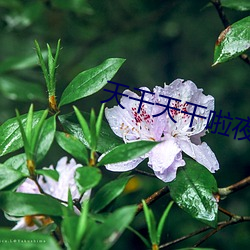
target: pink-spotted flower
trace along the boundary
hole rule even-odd
[[[55,169],[54,169],[53,165],[46,169],[56,170],[59,175],[58,181],[46,176],[45,177],[41,176],[39,177],[38,182],[40,186],[46,194],[50,195],[63,201],[68,201],[68,190],[70,190],[73,199],[77,199],[81,196],[77,188],[76,183],[74,179],[75,172],[78,167],[81,167],[81,165],[76,163],[74,159],[70,159],[69,163],[67,157],[64,157],[59,160]],[[17,224],[12,230],[20,230],[33,231],[37,229],[41,226],[47,225],[53,221],[50,218],[45,216],[25,216],[20,219]],[[28,178],[15,190],[18,192],[24,193],[41,194],[35,182]],[[85,199],[89,198],[90,194],[90,190],[85,192],[80,202],[84,201]],[[77,210],[74,211],[78,212]]]
[[[141,140],[163,141],[153,148],[150,152],[145,155],[130,161],[113,164],[107,164],[106,169],[113,171],[127,171],[133,169],[146,158],[149,158],[148,165],[154,172],[157,177],[165,182],[169,182],[175,179],[178,167],[184,166],[185,162],[182,156],[182,151],[204,166],[212,173],[219,169],[219,164],[214,154],[210,148],[205,142],[201,142],[201,137],[205,135],[207,120],[209,116],[209,112],[214,109],[214,98],[209,95],[207,96],[202,93],[203,89],[197,89],[196,85],[191,81],[185,81],[178,79],[168,85],[161,87],[156,86],[152,94],[147,93],[143,99],[154,104],[143,103],[138,114],[139,101],[135,100],[141,98],[135,93],[125,89],[124,93],[130,97],[121,97],[121,104],[124,108],[117,106],[110,108],[106,108],[105,113],[107,119],[114,133],[123,139],[125,143]],[[201,105],[197,107],[195,112],[196,116],[191,115],[195,107],[191,103]],[[165,109],[168,104],[169,112]],[[149,91],[147,88],[140,88],[144,90]],[[192,125],[190,128],[191,118],[192,120]]]

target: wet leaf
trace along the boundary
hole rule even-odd
[[[150,141],[136,141],[129,143],[120,145],[114,148],[102,157],[100,161],[97,165],[99,166],[109,164],[127,161],[137,158],[149,152],[152,148],[158,144],[158,142]]]
[[[125,59],[117,58],[111,58],[106,60],[100,65],[90,69],[82,72],[75,77],[69,84],[64,91],[61,98],[59,106],[62,106],[93,94],[100,90],[104,86],[106,85],[108,80],[111,80],[123,63],[124,63]]]
[[[95,187],[100,181],[102,177],[100,169],[93,167],[81,167],[76,169],[75,178],[78,189],[81,194],[82,194],[89,189]]]
[[[7,213],[12,216],[38,215],[39,214],[49,215],[56,216],[62,216],[63,214],[63,210],[67,208],[66,207],[56,200],[48,196],[36,194],[32,194],[12,192],[1,192],[0,195],[0,208]]]
[[[104,250],[109,249],[115,243],[126,228],[131,222],[134,218],[137,207],[135,206],[127,206],[119,209],[118,209],[108,216],[104,223],[100,225],[96,225],[95,227],[91,227],[90,231],[86,240],[86,243],[83,248],[84,250],[95,249],[100,249]]]
[[[105,185],[99,190],[97,192],[92,201],[91,206],[91,207],[94,212],[98,212],[108,205],[116,198],[122,193],[128,181],[132,176],[128,176],[126,177],[122,177],[113,181],[110,182]]]
[[[250,16],[249,16],[233,24],[225,29],[219,36],[215,46],[214,57],[214,62],[213,66],[219,63],[225,62],[240,55],[250,47]]]
[[[54,139],[55,134],[56,126],[55,116],[53,116],[46,120],[45,120],[41,133],[38,146],[37,153],[37,160],[38,162],[42,160],[46,155],[50,148]]]
[[[124,143],[121,138],[120,138],[114,134],[107,122],[103,121],[102,120],[102,125],[100,129],[100,133],[98,142],[97,143],[97,152],[103,153],[108,151],[115,147]],[[59,116],[60,121],[68,132],[73,135],[77,138],[85,145],[89,148],[89,145],[76,118],[74,113],[71,113],[71,114]],[[87,113],[83,112],[84,118],[85,116],[88,121],[90,117],[91,116]]]
[[[29,175],[29,172],[27,168],[26,161],[27,160],[26,157],[25,153],[21,153],[23,154],[16,155],[12,157],[11,157],[4,162],[4,165],[8,166],[10,168],[17,170],[27,176]]]
[[[1,190],[10,185],[16,182],[17,181],[24,179],[26,176],[19,171],[16,170],[8,166],[0,164],[0,190]]]
[[[240,11],[245,11],[250,10],[250,1],[248,0],[236,0],[238,1],[232,0],[221,0],[221,3],[223,7],[225,7],[233,9]]]
[[[56,132],[56,139],[61,148],[72,155],[72,156],[83,164],[88,165],[89,161],[88,158],[88,153],[85,145],[78,139],[74,136],[67,133],[61,132]]]
[[[60,180],[59,179],[59,174],[56,170],[48,169],[40,169],[36,170],[36,172],[37,174],[45,176],[50,178],[56,181]]]
[[[18,122],[16,117],[8,120],[0,126],[0,156],[2,156],[6,154],[14,151],[22,147],[23,143],[20,131]],[[33,121],[33,127],[37,124],[40,119],[41,118],[44,111],[37,111],[39,112],[34,112]],[[20,116],[22,123],[25,124],[27,118],[27,114]]]
[[[169,183],[170,195],[178,205],[182,209],[198,220],[199,220],[212,227],[216,227],[217,223],[218,205],[213,195],[215,193],[218,191],[217,185],[216,181],[211,173],[203,166],[193,160],[189,159],[185,159],[186,163],[185,167],[179,168],[176,179]]]

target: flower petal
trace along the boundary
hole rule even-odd
[[[82,165],[76,163],[74,159],[70,159],[69,163],[67,157],[62,157],[58,162],[56,168],[59,174],[59,178],[57,182],[48,177],[44,177],[45,181],[44,183],[40,178],[39,182],[43,188],[46,188],[47,193],[54,197],[62,200],[67,201],[68,197],[68,191],[70,188],[71,194],[73,199],[79,198],[80,194],[77,188],[76,183],[74,177],[76,169]]]
[[[17,190],[15,191],[22,193],[38,194],[40,194],[40,192],[35,182],[32,180],[28,178],[17,188]]]
[[[202,144],[198,145],[193,144],[191,141],[186,139],[186,140],[178,140],[180,148],[184,151],[182,152],[184,152],[195,160],[199,163],[204,166],[212,173],[219,169],[219,164],[217,160],[215,155],[209,146],[204,142]]]
[[[129,171],[137,167],[137,165],[138,165],[147,157],[140,157],[138,158],[124,162],[115,163],[113,164],[109,164],[105,165],[106,169],[111,171],[118,172]]]
[[[181,150],[177,144],[174,138],[169,137],[169,138],[156,146],[150,151],[149,156],[149,160],[148,165],[154,170],[155,174],[157,177],[165,182],[169,182],[175,179],[176,177],[177,168],[185,165],[185,161],[182,158]]]
[[[124,108],[123,110],[119,105],[109,109],[107,107],[105,110],[105,115],[108,121],[111,128],[117,136],[122,137],[125,142],[129,141],[140,140],[158,140],[161,136],[163,132],[165,126],[163,120],[166,117],[160,116],[156,118],[153,118],[153,115],[159,113],[159,109],[163,109],[161,107],[143,102],[138,114],[138,110],[141,98],[141,97],[129,90],[125,90],[123,93],[129,96],[127,97],[122,96],[121,100],[121,104]],[[150,94],[151,93],[146,93],[143,100],[148,101],[154,104],[155,96]],[[143,90],[149,91],[149,88],[142,87]],[[132,98],[138,99],[136,100],[130,98]],[[157,121],[160,120],[161,122]]]
[[[17,223],[11,230],[13,231],[18,230],[29,231],[31,231],[29,232],[34,231],[38,229],[38,226],[34,225],[33,226],[29,226],[26,224],[25,217],[22,217]]]
[[[210,110],[214,110],[214,98],[210,95],[203,95],[203,89],[198,89],[196,85],[190,80],[186,81],[181,79],[177,79],[169,85],[165,85],[164,88],[156,87],[154,91],[163,95],[169,97],[175,98],[181,100],[181,103],[173,100],[170,104],[170,108],[174,106],[181,110],[179,111],[171,110],[171,117],[178,123],[174,123],[169,117],[168,113],[165,114],[169,118],[168,121],[169,131],[173,136],[178,135],[185,136],[189,136],[197,134],[201,132],[205,129],[210,112]],[[194,114],[206,117],[204,118],[194,116],[194,119],[192,123],[192,127],[189,126],[193,116],[184,112],[193,113],[195,106],[192,104],[196,104],[206,107],[204,108],[198,106]],[[168,101],[168,97],[167,99],[161,101],[166,105]],[[189,104],[185,103],[189,101]]]

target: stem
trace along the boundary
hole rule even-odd
[[[225,13],[221,4],[221,1],[219,0],[211,0],[211,2],[215,7],[221,20],[225,29],[226,28],[231,25],[230,24],[230,23],[226,15],[225,14]],[[239,57],[245,62],[249,65],[250,65],[250,60],[247,54],[241,54]]]
[[[35,178],[33,179],[32,179],[36,184],[38,188],[40,193],[51,197],[52,198],[62,203],[68,204],[69,203],[58,198],[56,198],[53,196],[49,194],[48,194],[45,192],[43,190],[36,178]]]
[[[250,217],[248,216],[240,216],[234,215],[230,221],[225,221],[221,223],[218,227],[210,232],[206,235],[193,246],[196,247],[200,245],[210,237],[219,231],[226,227],[230,225],[237,224],[243,222],[245,222],[250,221]]]
[[[156,178],[155,174],[146,172],[138,169],[134,169],[134,172],[136,172],[142,175],[143,175]]]
[[[236,216],[227,210],[223,208],[219,207],[218,208],[219,212],[220,211],[231,218],[234,218],[232,217]]]
[[[247,177],[236,183],[224,188],[219,188],[218,191],[219,195],[223,198],[224,198],[230,194],[240,190],[250,185],[250,176]]]
[[[250,217],[246,216],[245,217],[234,215],[230,221],[223,221],[218,223],[218,227],[210,232],[205,236],[198,242],[194,245],[194,247],[198,246],[211,236],[222,229],[230,225],[237,224],[243,222],[245,222],[250,221]],[[194,236],[212,229],[210,226],[207,226],[191,233],[174,240],[166,243],[159,246],[159,249],[171,246],[172,245],[176,244]]]
[[[186,235],[172,241],[166,243],[159,246],[159,248],[164,248],[178,243],[194,236],[204,232],[212,228],[208,226],[206,227],[205,227],[201,229],[198,230]]]
[[[221,4],[220,0],[211,0],[212,3],[215,7],[222,22],[224,26],[224,28],[228,28],[226,27],[230,26],[230,23],[227,17],[226,16]]]
[[[169,189],[166,185],[166,187],[164,187],[157,191],[147,198],[145,200],[146,204],[149,205],[151,204],[161,197],[168,193],[169,193]],[[136,214],[140,213],[143,209],[143,205],[141,202],[139,205],[138,203],[137,210]]]

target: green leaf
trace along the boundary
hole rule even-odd
[[[110,248],[117,240],[129,224],[130,224],[134,217],[137,207],[135,206],[127,206],[117,210],[108,216],[108,217],[104,222],[104,223],[95,227],[92,227],[92,229],[89,234],[86,240],[86,243],[83,248],[84,250],[95,249],[100,249],[105,250]]]
[[[36,172],[37,174],[49,177],[54,180],[57,181],[58,181],[59,177],[59,173],[55,170],[49,169],[40,169],[36,170]]]
[[[98,164],[98,166],[109,164],[126,161],[134,159],[143,155],[150,151],[152,148],[158,144],[158,142],[150,141],[137,141],[129,143],[120,145],[116,147],[110,151],[102,158]]]
[[[100,189],[98,191],[94,197],[91,204],[91,207],[94,212],[98,212],[100,211],[108,205],[116,198],[122,193],[128,181],[132,176],[126,176],[128,177],[119,178],[106,184]]]
[[[73,212],[74,212],[74,204],[71,192],[70,188],[68,188],[68,206],[67,206],[70,211]]]
[[[55,136],[56,126],[56,117],[54,116],[44,121],[44,122],[41,133],[39,139],[37,151],[37,161],[39,162],[45,157],[51,146],[53,142]]]
[[[85,145],[75,137],[74,136],[67,133],[61,132],[56,132],[56,139],[61,148],[63,149],[70,154],[76,159],[83,164],[88,165],[89,162],[88,157],[88,153]]]
[[[10,157],[10,158],[4,162],[4,165],[9,167],[10,168],[17,170],[27,176],[29,175],[29,172],[27,168],[26,161],[27,159],[25,153],[17,155]]]
[[[143,208],[146,221],[148,229],[148,231],[150,238],[151,244],[157,244],[157,238],[156,227],[156,223],[154,215],[151,209],[149,209],[145,201],[143,200],[142,199]]]
[[[138,236],[142,241],[149,250],[151,248],[151,244],[149,242],[144,236],[134,229],[131,227],[129,226],[126,228]]]
[[[212,174],[203,166],[193,160],[189,159],[185,159],[186,163],[185,167],[179,168],[178,170],[176,179],[168,184],[170,190],[170,194],[173,199],[178,205],[181,208],[188,213],[193,217],[199,220],[212,227],[216,227],[217,223],[218,205],[213,195],[213,194],[218,192],[217,184]]]
[[[20,181],[26,177],[26,176],[19,171],[16,170],[9,167],[5,165],[0,164],[0,190],[1,190],[10,185],[20,180]]]
[[[2,76],[1,78],[0,76],[0,93],[10,100],[21,101],[26,101],[24,102],[31,101],[38,101],[42,102],[46,100],[43,89],[40,85],[17,79],[13,77]]]
[[[57,224],[52,222],[53,223],[46,224],[48,225],[43,225],[36,230],[35,232],[40,233],[46,234],[49,235],[53,234],[54,230],[55,232],[57,228]]]
[[[225,7],[233,9],[240,11],[246,11],[250,10],[250,1],[248,0],[236,0],[238,1],[232,0],[221,0],[221,3],[223,7]]]
[[[220,34],[216,43],[214,53],[214,62],[213,66],[219,63],[225,62],[240,55],[250,47],[250,16],[246,17],[228,27]]]
[[[82,240],[87,228],[88,208],[88,201],[84,201],[82,211],[80,216],[75,216],[65,217],[62,223],[62,232],[64,241],[67,248],[68,249],[76,250],[80,249],[80,247]]]
[[[21,120],[21,118],[18,110],[16,110],[16,114],[19,127],[20,132],[21,134],[24,147],[24,150],[26,154],[27,159],[31,159],[31,157],[32,153],[31,155],[30,145],[27,137],[26,134],[23,124]],[[30,119],[32,114],[30,112],[27,114],[27,118],[26,122],[27,126],[30,122]]]
[[[14,151],[22,147],[23,143],[21,135],[19,128],[19,125],[16,117],[8,120],[0,126],[0,156],[2,156],[6,154]],[[37,111],[39,112],[34,112],[33,121],[33,127],[37,124],[42,115],[44,111]],[[20,116],[21,120],[22,120],[22,124],[25,124],[27,118],[27,114]]]
[[[31,104],[28,112],[26,125],[25,128],[23,126],[25,133],[26,137],[29,144],[30,144],[31,139],[32,135],[31,134],[32,128],[33,112],[33,104]],[[19,122],[20,127],[22,126],[21,122],[20,124]],[[19,114],[18,115],[19,117]]]
[[[95,109],[91,109],[90,118],[90,127],[91,143],[91,149],[95,151],[96,149],[97,138],[96,137],[96,116],[94,110]]]
[[[58,245],[54,239],[54,238],[49,235],[44,234],[35,232],[19,231],[11,231],[6,229],[0,228],[1,241],[0,245],[0,249],[5,250],[3,249],[20,250],[20,249],[25,250],[35,249],[38,250],[59,250],[61,249]]]
[[[162,216],[158,225],[157,232],[157,244],[160,244],[160,241],[162,233],[163,228],[167,217],[174,202],[172,201],[171,201],[166,208]]]
[[[37,55],[41,68],[43,72],[44,76],[48,91],[52,90],[50,88],[50,80],[49,75],[45,62],[44,57],[42,53],[39,45],[37,41],[35,39],[35,44]]]
[[[41,138],[43,130],[44,130],[45,120],[48,114],[48,110],[44,110],[44,111],[41,118],[38,122],[37,124],[32,131],[33,132],[31,140],[31,150],[33,154],[36,154],[36,148],[40,142],[39,139]],[[42,144],[41,143],[42,150],[44,146],[43,144]],[[48,144],[50,147],[51,143],[51,142],[49,142]],[[47,134],[43,135],[46,136],[47,136]],[[46,145],[45,148],[47,149]],[[54,117],[51,118],[54,119]],[[47,153],[47,152],[48,151],[44,152]],[[49,125],[48,127],[50,127]],[[37,158],[39,158],[38,156]],[[54,138],[54,135],[53,136]],[[43,155],[43,152],[42,153]]]
[[[73,106],[74,109],[78,120],[81,126],[82,131],[87,142],[90,147],[91,145],[91,138],[92,140],[90,130],[88,124],[86,120],[79,110],[78,109],[77,107]]]
[[[68,217],[65,217],[62,223],[62,233],[65,245],[66,245],[67,249],[72,250],[77,250],[77,244],[76,239],[77,227],[79,220],[78,216],[72,216]]]
[[[124,144],[123,140],[114,134],[107,122],[103,121],[102,120],[102,124],[101,128],[98,142],[96,151],[102,153],[106,152],[119,145]],[[77,122],[77,119],[71,114],[67,114],[69,115],[65,115],[59,116],[59,119],[63,126],[69,133],[73,135],[77,138],[85,145],[89,148],[90,147],[88,142],[87,142],[86,138],[83,133],[81,128]],[[85,117],[89,118],[89,114],[85,113],[84,114]]]
[[[108,80],[111,80],[123,63],[124,63],[125,59],[117,58],[112,58],[106,60],[98,66],[82,72],[75,77],[69,84],[63,92],[59,106],[62,106],[93,94],[99,91],[102,87],[106,85]]]
[[[97,141],[98,141],[101,129],[103,118],[105,104],[102,104],[102,105],[99,112],[96,123],[96,137]]]
[[[55,74],[57,66],[57,62],[59,54],[60,48],[60,40],[59,38],[57,45],[56,51],[55,58],[53,57],[51,49],[49,45],[50,44],[47,44],[48,56],[48,71],[45,71],[44,68],[44,63],[40,61],[44,59],[42,57],[40,54],[39,50],[40,50],[39,46],[36,45],[38,54],[39,60],[41,64],[44,75],[49,74],[45,78],[46,81],[50,81],[48,82],[46,82],[49,95],[50,96],[55,96],[56,84]]]
[[[13,70],[21,70],[29,68],[36,66],[38,66],[37,61],[37,56],[33,53],[30,55],[23,56],[17,57],[9,58],[6,60],[1,62],[0,65],[0,73],[2,73]],[[44,50],[43,52],[41,52],[44,57],[46,56],[46,54]]]
[[[80,216],[79,221],[77,225],[76,239],[77,245],[77,250],[81,244],[81,240],[82,241],[84,235],[85,235],[88,223],[87,224],[88,220],[89,205],[89,201],[87,200],[85,200],[82,207],[82,212]]]
[[[82,194],[89,189],[95,187],[100,181],[102,177],[101,170],[95,167],[80,167],[82,168],[77,168],[75,175],[75,178],[78,189],[81,194]]]
[[[31,194],[12,192],[1,192],[0,195],[0,208],[7,213],[12,216],[38,215],[41,214],[53,216],[62,216],[63,214],[63,210],[67,208],[66,207],[56,200],[48,196],[36,194]]]

